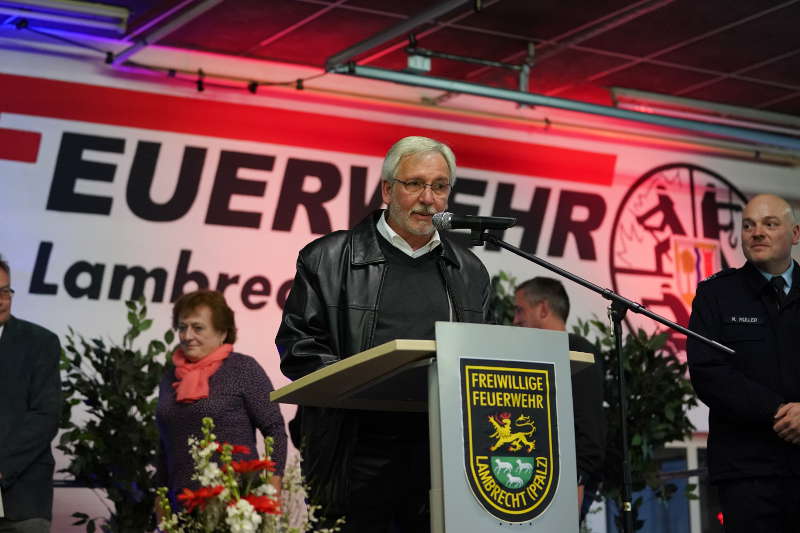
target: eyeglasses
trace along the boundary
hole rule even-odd
[[[450,191],[451,187],[450,183],[444,182],[437,182],[430,184],[426,183],[421,180],[417,179],[405,181],[400,179],[392,178],[391,181],[401,183],[408,194],[419,194],[426,188],[430,188],[433,193],[438,196],[446,196]]]
[[[8,287],[3,287],[5,288],[0,288],[0,299],[10,299],[11,297],[15,292],[12,288]]]

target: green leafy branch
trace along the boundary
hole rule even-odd
[[[64,471],[73,475],[76,480],[90,487],[104,491],[115,507],[101,525],[104,530],[115,532],[150,531],[155,524],[152,517],[153,505],[154,469],[158,446],[158,434],[155,422],[158,384],[163,374],[168,347],[176,340],[173,331],[168,329],[161,338],[150,340],[144,350],[134,348],[134,341],[151,328],[153,321],[147,317],[147,309],[144,299],[126,302],[128,328],[120,342],[86,337],[70,328],[61,360],[62,382],[65,404],[62,416],[62,433],[57,447],[71,459]],[[93,533],[100,518],[90,518],[85,513],[75,512],[76,525],[86,525],[86,532]],[[73,418],[73,407],[79,414]]]

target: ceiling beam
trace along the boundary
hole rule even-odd
[[[125,35],[124,40],[131,42],[140,34],[145,33],[155,26],[159,24],[164,20],[174,15],[193,3],[196,0],[182,0],[181,2],[158,14],[139,26],[134,30]]]
[[[773,12],[783,9],[791,5],[796,3],[800,0],[790,0],[757,12],[727,24],[717,27],[712,30],[699,34],[646,55],[640,58],[621,65],[616,66],[591,75],[585,78],[582,82],[594,82],[602,78],[623,70],[633,67],[648,60],[657,58],[667,54],[673,51],[703,40],[762,17]],[[570,83],[560,87],[547,91],[547,95],[554,96],[563,92],[573,87],[577,83]]]
[[[246,56],[251,54],[257,49],[265,47],[313,21],[330,11],[344,4],[348,0],[338,0],[334,3],[330,4],[295,23],[262,40],[258,43],[238,55]]]
[[[79,27],[106,30],[121,34],[125,32],[130,13],[127,8],[76,0],[5,0],[0,3],[0,14],[32,21],[42,21],[59,23]]]
[[[734,120],[746,123],[747,127],[768,129],[767,126],[774,126],[784,128],[784,132],[800,137],[800,117],[782,113],[753,109],[755,108],[717,103],[683,97],[619,87],[610,87],[612,98],[618,107],[623,105],[659,108],[671,111],[683,111],[697,115],[706,115],[705,120],[719,119]]]
[[[324,64],[327,71],[333,70],[355,57],[395,38],[405,35],[415,28],[474,0],[446,0],[436,5],[374,35],[365,40],[355,44],[348,48],[329,57]]]
[[[664,116],[560,98],[505,89],[470,83],[358,65],[352,63],[335,69],[336,73],[415,86],[430,88],[503,100],[525,105],[549,107],[571,111],[639,122],[657,126],[692,131],[707,135],[729,138],[754,144],[782,148],[800,152],[800,139],[794,137],[744,128]]]
[[[112,62],[112,66],[119,66],[146,47],[159,41],[177,29],[181,27],[222,2],[224,0],[200,0],[198,3],[154,31],[137,40],[134,44],[119,53],[114,55]]]
[[[455,27],[457,22],[472,15],[472,11],[464,11],[446,20],[442,20],[436,21],[436,24],[414,35],[417,40],[427,37],[447,28]],[[359,60],[360,64],[365,65],[373,62],[397,50],[405,48],[409,43],[401,41],[382,48]],[[500,2],[502,0],[486,0],[482,5],[481,9],[484,10]]]
[[[548,46],[543,52],[537,52],[535,59],[536,65],[568,49],[574,48],[578,44],[585,41],[603,34],[640,17],[650,13],[674,2],[676,0],[642,0],[634,4],[603,16],[572,29],[547,41]],[[502,58],[502,62],[514,62],[520,60],[528,55],[528,51],[525,49]],[[475,79],[487,71],[486,67],[467,72],[466,79]]]
[[[575,51],[593,54],[604,57],[616,58],[628,62],[636,62],[689,72],[704,74],[715,77],[722,77],[800,92],[800,85],[786,83],[717,70],[711,68],[695,66],[658,59],[650,59],[640,56],[573,43],[568,47]],[[528,35],[518,34],[443,21],[439,23],[437,27],[445,27],[483,35],[500,37],[534,43],[538,48],[557,46],[566,36],[574,34],[576,29],[571,30],[553,38],[544,39]],[[760,63],[748,66],[747,70],[785,59],[791,53],[772,57]],[[527,55],[527,50],[519,51],[502,58],[502,62],[512,62]],[[470,72],[464,76],[471,81],[475,81],[475,76]],[[360,65],[369,63],[369,57],[359,61]],[[418,40],[425,36],[424,32],[416,35]],[[400,42],[399,48],[407,45]]]
[[[675,92],[675,96],[681,96],[717,83],[727,79],[733,79],[738,75],[775,63],[779,62],[792,57],[800,53],[800,49],[794,49],[782,54],[776,55],[755,63],[746,66],[729,73],[723,73],[714,78],[693,84],[685,87]]]

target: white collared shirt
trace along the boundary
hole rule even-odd
[[[792,284],[792,274],[794,266],[794,261],[790,261],[790,266],[782,273],[778,275],[785,279],[784,294],[788,294],[791,288]],[[761,274],[762,274],[768,281],[777,276],[758,269]]]
[[[383,215],[379,217],[376,226],[379,234],[383,237],[396,248],[412,258],[418,258],[433,250],[441,244],[439,232],[435,230],[430,240],[424,245],[417,250],[413,250],[406,240],[398,234],[391,228],[386,220],[386,216],[388,215],[388,211],[384,211]]]

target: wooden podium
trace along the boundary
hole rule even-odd
[[[433,533],[505,531],[509,526],[522,525],[528,530],[540,532],[569,532],[578,530],[577,490],[570,374],[594,363],[593,354],[567,351],[567,333],[515,327],[436,322],[436,341],[397,339],[331,364],[269,394],[272,401],[299,405],[351,409],[428,412],[431,450],[431,527]]]

